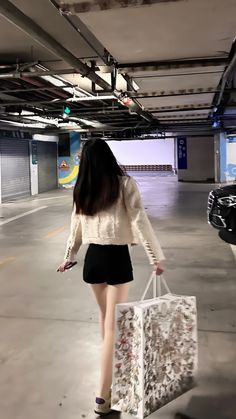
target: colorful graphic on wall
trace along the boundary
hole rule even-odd
[[[232,137],[227,138],[226,151],[226,180],[231,182],[236,180],[236,136],[232,136]]]
[[[79,160],[80,142],[80,134],[76,132],[69,133],[70,139],[70,157],[59,157],[58,162],[59,184],[60,185],[67,188],[70,188],[74,186],[78,175],[80,158]]]

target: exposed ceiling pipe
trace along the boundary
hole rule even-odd
[[[88,78],[97,85],[108,92],[111,88],[110,84],[108,83],[94,72],[89,66],[81,61],[59,43],[36,23],[22,12],[9,1],[7,0],[0,0],[0,14],[6,19],[27,34],[41,45],[66,62],[83,76]],[[135,112],[137,113],[150,123],[152,121],[152,117],[149,113],[144,111],[138,103]],[[113,93],[119,98],[120,92],[117,91]]]
[[[27,77],[35,78],[36,77],[48,76],[63,75],[74,74],[78,72],[74,69],[60,69],[62,70],[38,71],[31,71],[25,72],[15,71],[7,73],[4,73],[0,74],[0,79],[7,79]]]

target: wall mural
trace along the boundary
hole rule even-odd
[[[78,175],[80,158],[79,160],[80,144],[80,134],[76,132],[72,132],[70,135],[70,157],[63,157],[63,156],[58,158],[58,167],[59,185],[66,188],[70,188],[74,186]]]

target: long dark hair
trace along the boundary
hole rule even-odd
[[[120,190],[120,183],[119,176],[124,176],[125,172],[118,164],[115,157],[106,142],[99,138],[87,140],[83,147],[81,156],[79,172],[73,195],[74,203],[76,207],[76,213],[79,213],[87,215],[94,215],[100,211],[105,210],[112,206],[115,203],[119,196]]]

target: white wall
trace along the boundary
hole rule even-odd
[[[187,137],[187,170],[178,170],[178,179],[184,181],[206,181],[210,179],[214,182],[215,176],[215,162],[214,155],[215,157],[214,146],[214,137],[213,136],[209,137]]]
[[[106,141],[120,164],[127,165],[166,164],[171,164],[174,168],[174,139],[159,139],[155,140],[141,140],[119,141]]]

